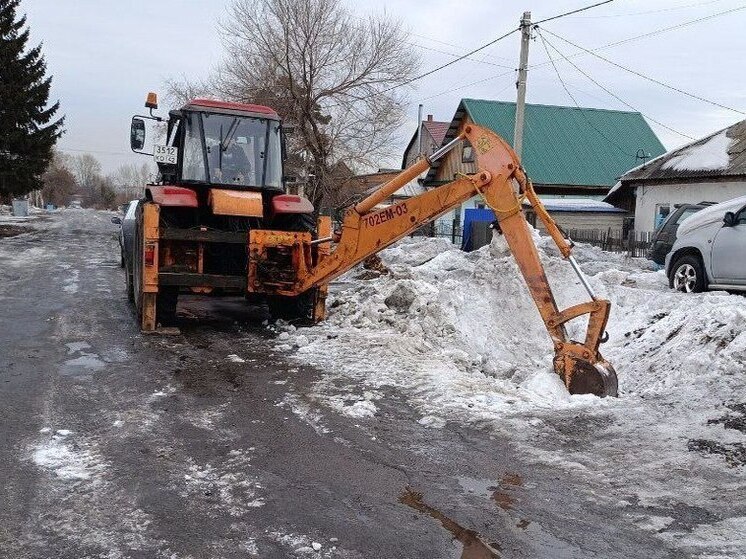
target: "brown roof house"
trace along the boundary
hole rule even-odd
[[[653,231],[678,204],[703,202],[719,202],[746,195],[746,119],[729,127],[664,154],[626,172],[603,200],[634,214],[634,228],[639,231]]]

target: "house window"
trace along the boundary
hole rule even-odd
[[[462,163],[469,163],[474,162],[474,155],[472,146],[468,142],[464,142],[462,154]]]
[[[657,204],[656,206],[655,215],[654,228],[657,229],[661,226],[670,214],[670,204]]]

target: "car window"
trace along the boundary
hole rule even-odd
[[[698,208],[686,208],[680,215],[677,219],[676,222],[677,226],[679,224],[685,219],[696,213],[701,210]]]
[[[740,210],[739,211],[736,217],[736,225],[746,225],[746,207],[745,207]]]
[[[125,219],[133,219],[134,217],[135,211],[137,207],[139,201],[135,200],[130,202],[129,206],[125,215]]]

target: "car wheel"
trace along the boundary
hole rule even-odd
[[[702,292],[706,289],[705,274],[701,261],[697,256],[687,255],[678,259],[672,268],[671,285],[675,290],[686,293],[697,293]]]

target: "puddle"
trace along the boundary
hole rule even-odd
[[[87,342],[82,341],[78,342],[70,342],[65,344],[68,350],[68,354],[72,354],[74,353],[81,352],[86,349],[90,349],[92,347]]]
[[[76,376],[85,375],[92,372],[96,372],[105,368],[106,364],[95,354],[84,354],[76,358],[65,361],[62,365],[60,369],[61,374],[68,376]]]
[[[465,528],[439,511],[424,502],[421,494],[406,487],[398,501],[439,521],[443,527],[451,533],[464,547],[460,559],[499,559],[499,546],[494,543],[486,543],[476,531]]]
[[[511,494],[512,490],[523,486],[523,481],[520,475],[513,473],[507,473],[501,479],[496,486],[493,480],[488,480],[465,477],[459,477],[458,482],[463,489],[469,493],[480,495],[490,495],[491,499],[503,510],[512,510],[517,502],[517,498]]]
[[[487,488],[492,492],[492,498],[499,507],[504,510],[512,510],[518,499],[509,493],[514,489],[523,486],[523,481],[520,475],[512,473],[506,473],[501,479],[497,487],[491,487]]]

